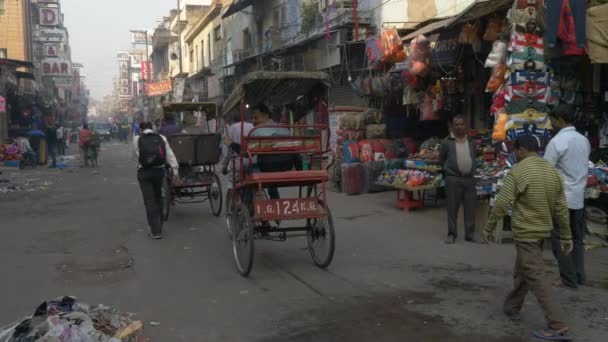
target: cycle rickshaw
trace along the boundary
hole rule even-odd
[[[309,252],[316,266],[325,268],[332,262],[335,246],[335,235],[333,222],[327,199],[328,163],[325,158],[329,150],[329,127],[324,124],[297,124],[298,119],[319,122],[322,115],[318,111],[328,91],[329,81],[327,74],[320,72],[251,72],[240,82],[223,106],[224,114],[240,109],[241,123],[241,138],[240,153],[233,159],[232,188],[226,192],[226,224],[232,239],[234,256],[238,271],[243,276],[248,276],[253,266],[255,240],[285,241],[288,237],[301,236],[307,238]],[[245,114],[250,105],[263,102],[281,110],[282,123],[288,118],[290,124],[281,123],[270,126],[256,126],[248,134],[244,133]],[[261,159],[267,155],[300,155],[308,160],[305,167],[294,170],[290,169],[277,172],[255,172],[256,157],[261,170]],[[265,190],[271,187],[298,189],[298,194],[278,199],[270,199]],[[287,129],[291,133],[282,136],[257,134],[258,131],[269,127]],[[247,165],[242,168],[234,165]]]
[[[168,142],[175,155],[179,165],[179,181],[173,182],[171,177],[166,177],[162,187],[163,211],[163,220],[168,221],[171,206],[178,204],[184,204],[209,202],[212,212],[216,217],[222,213],[223,197],[221,182],[215,167],[220,161],[221,153],[221,135],[217,133],[202,133],[211,131],[209,125],[210,121],[216,120],[215,132],[217,132],[217,122],[218,106],[214,103],[172,103],[164,106],[164,113],[172,112],[180,116],[179,120],[182,124],[182,133],[166,136]],[[203,120],[196,116],[205,113]],[[199,126],[203,124],[207,126],[205,131]]]

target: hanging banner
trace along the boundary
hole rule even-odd
[[[165,81],[154,83],[149,83],[148,86],[148,91],[147,89],[148,96],[158,96],[163,95],[173,90],[173,85],[171,80],[167,80]]]
[[[0,113],[5,113],[6,111],[6,99],[2,96],[0,96]]]

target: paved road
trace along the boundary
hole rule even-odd
[[[334,262],[327,271],[315,268],[307,252],[303,238],[284,243],[264,242],[258,243],[254,271],[249,279],[240,278],[234,267],[230,241],[226,237],[223,219],[214,217],[206,205],[177,206],[167,227],[168,235],[162,242],[148,240],[141,197],[134,175],[134,165],[127,145],[107,144],[103,149],[99,170],[79,169],[74,161],[66,171],[40,169],[13,175],[5,173],[13,181],[49,182],[36,191],[0,195],[0,256],[2,273],[0,290],[3,295],[0,323],[8,323],[29,314],[42,300],[62,295],[75,295],[90,303],[101,303],[136,313],[141,320],[161,322],[159,327],[146,326],[146,335],[153,341],[465,341],[495,342],[528,341],[529,329],[542,325],[542,315],[533,297],[526,303],[523,323],[514,325],[502,317],[500,309],[502,299],[511,285],[511,272],[514,253],[511,245],[480,246],[461,242],[453,246],[443,245],[445,215],[442,209],[428,209],[408,214],[391,208],[394,192],[351,197],[335,193],[330,196],[337,232],[337,248]],[[575,292],[559,291],[560,299],[566,307],[577,341],[608,341],[608,257],[606,249],[589,252],[589,270],[593,286]],[[555,271],[551,256],[547,254],[548,270]]]

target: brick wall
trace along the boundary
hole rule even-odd
[[[5,11],[3,15],[0,15],[0,49],[7,49],[9,59],[24,60],[28,60],[26,45],[26,41],[24,25],[24,21],[25,17],[24,12],[24,5],[25,1],[19,0],[4,1],[5,7]]]

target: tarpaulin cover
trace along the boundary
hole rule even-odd
[[[277,72],[257,71],[248,74],[243,78],[225,102],[223,106],[224,114],[239,108],[242,97],[246,103],[252,105],[262,102],[270,103],[279,105],[293,103],[301,96],[306,96],[314,94],[321,94],[329,87],[330,83],[328,75],[324,72]]]

